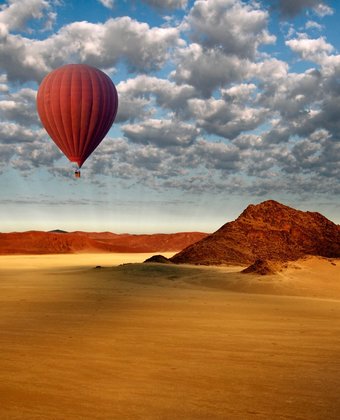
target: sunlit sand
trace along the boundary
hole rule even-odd
[[[81,253],[77,254],[61,254],[39,255],[10,255],[0,256],[0,269],[4,270],[43,269],[48,269],[52,268],[65,269],[69,268],[78,269],[96,266],[98,265],[107,266],[111,266],[133,262],[137,263],[141,262],[155,254],[153,253]],[[162,254],[168,258],[174,255],[174,251],[170,253],[164,253]]]
[[[340,412],[340,261],[310,258],[289,264],[287,269],[275,276],[240,275],[241,267],[208,267],[130,264],[117,267],[119,263],[141,262],[151,254],[76,254],[72,255],[0,256],[0,419],[337,419]]]

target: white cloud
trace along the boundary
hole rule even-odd
[[[114,72],[117,64],[125,63],[135,74],[117,84],[119,95],[119,110],[116,123],[125,122],[115,141],[105,140],[86,164],[96,183],[98,173],[121,178],[127,185],[141,182],[153,188],[173,188],[195,192],[200,191],[246,192],[253,194],[263,194],[280,189],[286,192],[312,191],[312,180],[318,191],[340,191],[334,179],[339,177],[340,98],[338,84],[340,73],[340,55],[335,55],[333,46],[323,37],[313,39],[295,32],[293,39],[286,40],[286,45],[303,59],[317,63],[319,68],[297,73],[290,72],[288,63],[268,54],[261,53],[261,47],[276,40],[268,31],[269,14],[258,1],[222,0],[196,0],[181,26],[169,19],[166,27],[153,27],[127,17],[110,19],[102,23],[76,22],[63,26],[53,36],[35,38],[33,32],[27,37],[21,34],[32,18],[41,21],[39,28],[51,28],[56,17],[49,1],[31,1],[38,9],[21,10],[11,22],[9,16],[18,0],[1,7],[0,33],[5,37],[0,44],[1,68],[6,72],[0,75],[0,165],[10,165],[25,174],[39,167],[49,167],[51,173],[63,174],[66,160],[58,161],[62,154],[42,130],[36,130],[35,90],[20,86],[20,82],[39,81],[50,70],[68,62],[84,62]],[[294,0],[295,8],[289,10],[289,3],[280,2],[287,16],[309,9],[321,14],[325,3]],[[159,1],[144,0],[156,7],[173,9],[187,7],[189,2],[180,0]],[[319,23],[309,20],[304,28],[319,30]],[[155,70],[162,70],[157,76],[148,74]],[[19,83],[11,90],[13,80]],[[114,2],[106,1],[109,7]]]
[[[42,29],[42,32],[47,31],[51,31],[53,28],[56,22],[57,18],[57,13],[55,12],[48,12],[46,16],[46,19]]]
[[[330,7],[322,2],[318,2],[320,3],[316,5],[313,10],[318,16],[323,17],[328,15],[332,15],[334,12],[334,10]]]
[[[13,123],[2,121],[0,121],[0,140],[2,144],[15,144],[25,142],[33,142],[37,137],[41,138],[44,133],[41,129],[38,133],[37,131],[15,123]]]
[[[14,93],[9,93],[0,100],[0,120],[8,120],[16,122],[20,124],[25,125],[37,124],[39,123],[36,110],[36,91],[32,89],[28,88],[24,88]],[[0,87],[1,90],[1,84]]]
[[[240,169],[240,161],[241,157],[238,148],[233,145],[228,145],[223,143],[211,142],[201,139],[197,143],[194,147],[194,152],[202,163],[208,168],[213,168],[225,172],[234,171]]]
[[[209,97],[216,88],[224,87],[231,83],[240,82],[248,78],[258,64],[262,62],[262,56],[259,50],[261,46],[275,42],[276,38],[268,32],[269,13],[261,8],[257,2],[245,3],[239,0],[197,0],[190,11],[182,26],[189,34],[194,41],[184,48],[178,48],[176,56],[176,69],[171,73],[171,77],[179,84],[188,84],[192,86],[205,97]]]
[[[273,2],[277,7],[283,17],[293,17],[309,9],[315,12],[318,16],[322,17],[333,13],[333,9],[326,4],[323,0],[273,0]]]
[[[9,91],[9,87],[7,81],[7,75],[5,74],[0,74],[0,94],[3,93],[7,93]]]
[[[155,113],[157,106],[170,110],[183,117],[187,106],[188,99],[193,98],[198,94],[192,86],[184,84],[178,85],[168,80],[155,77],[151,77],[146,75],[140,75],[132,79],[128,79],[120,83],[117,87],[120,99],[120,109],[118,115],[120,121],[137,119],[138,115],[141,119],[144,115]]]
[[[11,159],[15,154],[15,146],[14,148],[12,144],[4,144],[0,142],[0,171],[1,171],[8,166]],[[1,125],[0,127],[0,134],[1,132]]]
[[[59,160],[62,156],[62,154],[56,145],[50,140],[45,139],[41,137],[40,139],[36,137],[33,141],[22,143],[17,145],[16,149],[11,161],[12,166],[23,173],[31,172],[35,168],[41,167],[53,170],[55,162]]]
[[[0,35],[3,37],[13,30],[17,30],[22,31],[27,29],[26,25],[30,20],[34,19],[38,20],[44,18],[51,7],[51,2],[47,0],[9,0],[7,5],[0,6]],[[49,20],[53,15],[49,15]]]
[[[196,90],[208,98],[217,87],[221,87],[230,83],[240,81],[247,76],[251,62],[245,59],[241,59],[235,55],[229,56],[225,55],[220,49],[205,49],[198,44],[192,42],[189,46],[178,51],[177,56],[177,65],[176,70],[171,73],[171,77],[179,84],[188,84],[195,87]]]
[[[126,95],[118,92],[119,96],[119,105],[117,115],[115,121],[117,123],[139,120],[144,118],[151,117],[155,110],[150,108],[150,100],[140,97],[135,97],[132,95]]]
[[[286,45],[290,47],[295,53],[299,54],[302,59],[307,60],[318,62],[323,61],[321,60],[335,50],[331,44],[327,43],[324,37],[320,37],[316,39],[312,39],[305,37],[299,37],[301,38],[293,39],[286,41]]]
[[[224,99],[218,99],[210,98],[205,100],[199,99],[195,99],[189,100],[189,108],[192,114],[193,118],[197,121],[197,125],[208,133],[217,135],[229,139],[233,139],[243,132],[253,130],[263,122],[267,114],[267,110],[263,108],[248,106],[241,100],[241,102],[234,101],[232,96],[227,96],[224,91]]]
[[[141,0],[145,3],[153,7],[161,9],[183,9],[187,6],[188,0]]]
[[[103,6],[107,8],[112,9],[114,5],[114,0],[98,0]]]
[[[321,31],[323,28],[323,26],[317,22],[310,20],[308,20],[305,25],[305,27],[308,31],[308,29],[313,29],[319,31]]]
[[[171,49],[179,44],[179,30],[175,28],[162,28],[156,27],[150,28],[148,24],[139,22],[128,17],[108,19],[105,23],[74,22],[63,27],[54,35],[44,40],[36,40],[23,37],[19,35],[8,35],[6,43],[0,44],[0,58],[9,80],[18,80],[22,81],[33,80],[40,81],[45,74],[52,69],[68,62],[82,62],[102,68],[112,68],[120,60],[127,63],[129,70],[146,72],[161,68],[169,58]]]
[[[228,98],[226,99],[233,102],[247,102],[257,88],[255,84],[251,83],[240,83],[242,84],[235,85],[227,89],[221,89],[222,97]]]
[[[136,143],[157,145],[158,147],[163,148],[178,146],[186,147],[193,143],[196,138],[199,134],[199,130],[194,125],[175,120],[155,119],[150,119],[137,124],[127,124],[122,126],[122,130],[127,138],[131,141]]]
[[[209,48],[218,47],[222,47],[224,53],[234,55],[240,58],[253,58],[255,55],[259,46],[263,44],[275,43],[276,37],[269,34],[267,28],[269,13],[257,7],[256,2],[246,4],[238,0],[197,0],[195,3],[188,16],[187,21],[195,41]]]
[[[268,59],[254,63],[251,63],[248,70],[248,78],[254,77],[262,81],[268,82],[273,81],[277,82],[281,81],[287,77],[289,69],[289,64],[281,60],[274,58],[270,58],[272,59]]]

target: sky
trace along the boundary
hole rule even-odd
[[[340,40],[339,33],[340,3],[335,1],[299,0],[242,1],[238,0],[7,0],[0,3],[0,232],[54,229],[140,233],[194,231],[213,232],[223,224],[236,218],[248,204],[273,199],[302,210],[317,211],[340,225]],[[82,167],[82,179],[74,179],[74,166],[62,154],[44,130],[37,115],[35,102],[38,85],[50,71],[68,63],[84,63],[99,68],[110,76],[118,90],[119,108],[115,123],[104,140]]]

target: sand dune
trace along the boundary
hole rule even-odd
[[[112,267],[120,262],[143,261],[148,255],[119,255],[96,254],[92,255],[1,256],[0,262],[0,419],[304,419],[336,419],[340,411],[338,394],[340,380],[340,261],[309,258],[289,264],[288,268],[274,276],[243,275],[239,273],[242,267],[204,267],[150,264],[130,264]]]

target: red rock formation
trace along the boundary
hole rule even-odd
[[[303,212],[289,207],[272,200],[256,205],[250,205],[235,221],[227,223],[214,233],[191,245],[170,259],[176,263],[184,263],[210,265],[217,264],[249,264],[259,259],[282,261],[296,260],[306,255],[317,255],[327,257],[340,257],[340,227],[336,225],[320,214],[315,212]]]
[[[13,233],[0,233],[0,254],[50,254],[69,253],[86,251],[93,252],[105,252],[105,247],[88,237],[84,235],[79,235],[72,233],[60,233],[33,231],[27,231],[29,232]]]
[[[51,232],[32,231],[17,233],[0,233],[0,255],[11,254],[53,254],[66,253],[89,252],[153,252],[157,251],[164,252],[178,251],[199,240],[206,236],[207,234],[196,232],[186,232],[171,234],[158,234],[142,235],[116,234],[109,232],[96,233],[78,232],[62,232],[58,230]]]

